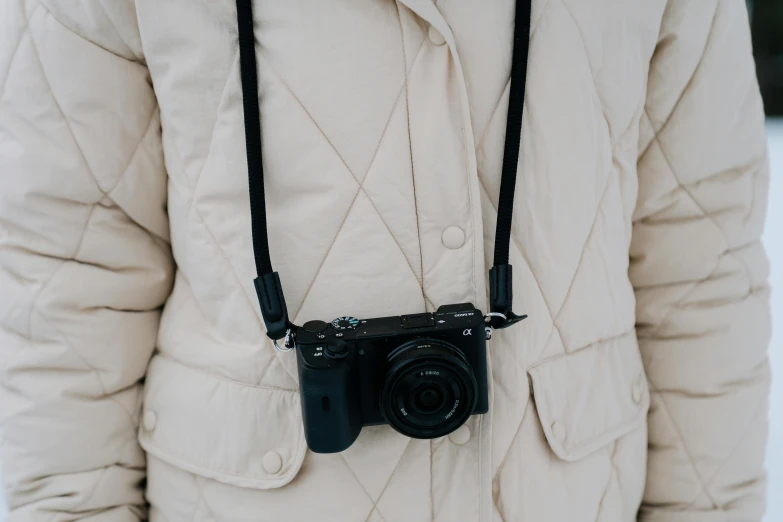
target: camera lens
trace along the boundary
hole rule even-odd
[[[477,397],[477,383],[471,367],[462,351],[454,345],[441,340],[425,339],[413,340],[398,347],[390,353],[387,360],[388,366],[385,383],[381,395],[381,410],[388,423],[399,432],[411,437],[424,439],[440,437],[449,434],[463,424],[473,412]]]
[[[442,408],[445,402],[445,392],[440,385],[433,384],[425,384],[415,390],[411,401],[417,411],[426,414],[433,413]]]

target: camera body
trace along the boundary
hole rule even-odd
[[[351,317],[341,317],[331,322],[311,321],[295,329],[295,337],[305,436],[311,450],[318,453],[332,453],[346,450],[356,439],[364,425],[389,424],[404,435],[416,438],[434,438],[446,435],[459,427],[473,414],[482,414],[488,412],[488,395],[485,324],[483,314],[470,303],[441,306],[436,312],[361,320]]]

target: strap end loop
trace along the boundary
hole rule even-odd
[[[526,318],[527,315],[518,316],[511,309],[513,300],[512,281],[512,266],[509,264],[496,265],[491,268],[489,273],[490,295],[490,314],[488,314],[488,321],[490,326],[495,329],[501,329],[509,327]]]
[[[262,314],[267,330],[267,336],[273,340],[278,340],[285,337],[287,330],[293,326],[289,321],[287,309],[281,283],[277,272],[271,272],[259,276],[254,280],[254,284],[258,297]]]

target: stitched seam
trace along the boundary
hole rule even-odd
[[[635,329],[630,330],[616,335],[614,335],[591,342],[572,351],[556,355],[537,361],[533,364],[527,367],[526,370],[528,372],[542,365],[555,360],[574,355],[581,351],[600,345],[604,345],[609,343],[635,335]],[[553,327],[552,332],[555,331]]]
[[[94,212],[97,207],[97,204],[92,204],[82,229],[81,235],[72,254],[70,259],[62,259],[56,268],[33,296],[30,306],[31,311],[35,309],[37,304],[38,300],[48,286],[54,279],[61,269],[65,267],[69,261],[74,261],[80,250],[88,229],[90,221]],[[28,325],[27,329],[28,335],[32,335],[32,327],[31,323],[32,319],[32,313],[28,320]]]
[[[480,138],[477,142],[476,150],[482,149],[487,135],[498,113],[498,110],[503,99],[507,91],[511,90],[510,89],[511,80],[509,79],[506,83],[501,93],[500,97],[496,103],[486,127],[482,133]]]
[[[508,459],[512,449],[519,435],[523,423],[525,418],[527,417],[531,402],[531,397],[529,394],[525,407],[519,423],[516,429],[508,449],[492,480],[492,483],[496,482],[506,463]]]
[[[463,148],[462,146],[464,174],[468,190],[469,205],[471,210],[470,214],[473,237],[473,241],[471,241],[471,256],[472,270],[471,285],[473,289],[475,303],[481,302],[486,303],[487,299],[487,295],[482,295],[479,301],[478,291],[476,283],[476,247],[477,249],[476,231],[479,230],[476,226],[475,215],[476,206],[471,185],[472,174],[469,170],[470,158],[468,148],[469,140],[464,123],[465,119],[470,124],[471,119],[470,112],[470,108],[465,106],[462,95],[458,97],[463,118],[462,123],[460,126],[463,136]],[[478,182],[478,159],[475,152],[475,141],[473,144],[474,149],[473,154],[475,161],[475,176]],[[462,72],[461,67],[456,50],[454,50],[454,62],[460,69],[461,76],[465,76]],[[479,515],[481,518],[481,512],[483,499],[483,495],[479,494]],[[463,87],[462,91],[467,98],[467,92]],[[481,211],[480,201],[479,199],[478,211]],[[473,137],[471,128],[471,139]],[[464,81],[461,85],[464,87]]]
[[[242,284],[237,273],[223,249],[217,241],[207,223],[194,203],[192,195],[183,194],[178,186],[170,183],[169,186],[173,186],[188,202],[188,212],[192,212],[200,218],[201,224],[206,230],[213,244],[224,261],[227,265],[228,269],[226,270],[234,280],[242,295],[243,295],[249,307],[255,311],[255,305]],[[256,323],[259,327],[259,332],[265,332],[265,327],[257,313],[253,313]],[[262,375],[263,377],[268,371],[268,367],[277,356],[275,351],[268,363],[267,367]],[[178,150],[174,146],[172,150],[177,156],[178,164],[182,164]],[[294,375],[286,369],[286,371],[292,379],[296,380]],[[198,180],[192,190],[195,192],[198,184]],[[267,346],[271,343],[267,342]]]
[[[196,514],[198,510],[199,505],[203,504],[203,496],[201,488],[199,483],[195,474],[190,475],[193,480],[193,487],[196,492],[197,498],[193,505],[193,509],[189,520],[196,521]]]
[[[511,440],[502,461],[494,475],[492,480],[492,484],[496,481],[504,466],[509,456],[510,452],[519,433],[522,424],[527,414],[527,411],[530,405],[533,392],[532,391],[532,384],[527,374],[527,369],[524,373],[526,379],[528,383],[529,392],[526,405],[517,427],[516,427],[514,435]],[[554,322],[547,337],[544,346],[548,344],[549,340],[555,332]],[[497,503],[495,503],[496,507]]]
[[[762,414],[766,413],[766,401],[762,400],[758,407],[757,411],[736,444],[732,449],[714,474],[708,479],[707,479],[704,487],[709,488],[722,472],[729,461],[743,444],[750,433],[753,426],[756,421]],[[698,499],[699,495],[695,495],[697,496],[687,505],[686,509],[692,507]]]
[[[512,244],[520,255],[529,268],[531,266],[516,237],[512,234],[511,236]],[[480,177],[480,183],[481,187],[484,191],[489,199],[490,205],[496,216],[497,216],[497,210],[493,203],[489,197],[489,193],[482,179]],[[530,270],[539,291],[543,298],[543,291],[540,283],[534,272]],[[548,304],[544,298],[545,308],[549,314],[550,320],[554,323],[554,318]]]
[[[409,447],[411,443],[414,439],[409,439],[398,461],[395,465],[389,477],[389,479],[381,492],[378,497],[378,503],[382,499],[384,495],[386,490],[391,482]],[[382,512],[378,509],[379,514],[383,516]],[[377,502],[376,507],[377,509]]]
[[[57,100],[41,59],[34,37],[28,26],[32,46],[41,68],[42,76],[48,87],[54,104],[58,110],[65,124],[88,172],[95,183],[97,188],[103,195],[107,195],[101,188],[89,165],[81,148],[77,141],[68,121]],[[99,370],[91,364],[77,351],[72,343],[58,330],[49,323],[39,311],[38,316],[55,332],[61,337],[62,342],[68,346],[87,367],[93,371],[105,398],[109,399],[120,407],[126,414],[132,429],[134,425],[133,416],[112,394],[108,394]],[[31,325],[33,312],[36,311],[36,304],[43,291],[51,282],[59,271],[65,266],[68,261],[74,261],[75,259],[63,261],[39,290],[31,303],[30,314],[28,321],[28,332],[31,336],[32,329]],[[73,257],[75,258],[80,249],[88,228],[90,219],[97,205],[96,201],[92,206]],[[23,350],[30,346],[26,345]]]
[[[125,408],[126,407],[115,398],[115,392],[110,394],[107,390],[100,375],[100,370],[93,365],[76,349],[74,344],[63,334],[48,321],[38,309],[33,309],[30,313],[36,312],[40,320],[59,336],[61,342],[74,353],[77,357],[90,371],[94,373],[96,379],[101,389],[102,394],[100,398],[108,399],[115,403],[126,415],[131,429],[135,429],[135,423],[133,414]],[[126,389],[136,385],[135,383],[125,388]],[[26,345],[25,349],[32,344],[32,338],[31,343]]]
[[[642,160],[649,150],[650,146],[657,140],[659,134],[663,132],[667,127],[672,117],[677,110],[686,93],[690,88],[703,63],[706,53],[714,34],[718,11],[720,6],[720,0],[717,0],[710,28],[699,60],[690,78],[681,92],[667,117],[664,121],[660,128],[656,132],[652,119],[647,111],[646,106],[644,111],[654,132],[653,138],[640,155],[638,161]]]
[[[63,121],[80,156],[85,168],[90,175],[94,182],[98,191],[104,196],[106,195],[93,172],[80,145],[77,140],[69,122],[56,97],[52,86],[49,80],[38,50],[32,31],[30,29],[29,33],[32,46],[41,68],[42,76],[48,88],[55,106],[60,114]]]
[[[380,512],[377,507],[378,506],[373,506],[373,507],[365,520],[365,522],[369,522],[374,513],[379,517],[380,521],[381,522],[385,522],[385,519]]]
[[[663,158],[676,182],[681,189],[697,207],[704,217],[708,219],[713,224],[720,234],[725,244],[725,251],[724,256],[727,254],[734,258],[745,270],[749,288],[752,284],[752,276],[750,268],[745,261],[737,256],[725,232],[712,215],[706,211],[703,205],[699,202],[690,189],[682,183],[667,155],[662,144],[656,134],[655,139],[658,144]]]
[[[368,521],[371,514],[372,516],[373,509],[375,510],[384,518],[382,513],[378,507],[378,503],[382,498],[396,471],[399,466],[413,439],[409,439],[400,456],[397,462],[393,468],[386,483],[378,496],[378,501],[374,501],[372,497],[361,482],[347,461],[342,453],[338,454],[342,459],[353,476],[366,495],[368,499],[372,504],[373,506],[367,518]]]
[[[174,358],[164,352],[157,352],[154,357],[163,359],[170,363],[179,365],[191,371],[199,373],[219,381],[223,381],[237,385],[257,389],[271,391],[278,391],[290,393],[299,393],[299,389],[290,389],[274,386],[248,383],[227,378],[225,376],[209,372],[200,368],[195,367]]]
[[[595,78],[595,74],[587,47],[580,27],[565,0],[561,0],[561,2],[577,32],[581,42],[592,81],[595,95],[599,103],[598,104],[607,127],[610,140],[612,143],[612,149],[614,149],[614,145],[611,134],[611,128],[609,124],[609,120],[605,112],[603,102],[601,99]],[[614,157],[614,150],[612,150],[613,154]]]
[[[52,18],[68,32],[78,37],[88,43],[114,56],[130,63],[135,63],[143,66],[142,60],[138,58],[122,37],[118,36],[122,42],[128,49],[137,61],[132,60],[98,44],[98,43],[65,24],[50,10],[46,3],[39,0],[39,2],[46,10]],[[109,20],[110,23],[113,27],[113,22]],[[50,2],[53,0],[48,0],[46,1]]]
[[[342,453],[338,453],[338,454],[345,464],[347,468],[372,505],[368,514],[365,521],[369,520],[370,516],[372,515],[373,511],[377,509],[377,505],[376,503],[354,471],[349,464]],[[391,475],[389,479],[391,481]]]
[[[685,439],[678,425],[675,421],[663,393],[659,391],[648,374],[648,382],[651,390],[659,396],[661,403],[672,428],[688,461],[690,467],[696,478],[700,491],[697,497],[703,492],[710,501],[714,509],[723,510],[707,489],[705,482],[697,468],[694,459],[685,443]]]
[[[207,512],[207,515],[211,517],[214,521],[220,520],[209,505],[206,499],[204,492],[204,484],[207,480],[205,478],[194,475],[196,479],[196,485],[199,495],[201,503]],[[195,518],[192,519],[195,520]]]
[[[180,469],[190,474],[195,474],[199,476],[210,475],[222,475],[241,479],[250,486],[238,486],[232,485],[232,487],[261,488],[272,488],[284,485],[298,472],[299,468],[293,466],[284,473],[273,477],[261,477],[253,475],[249,472],[239,473],[227,471],[214,467],[207,467],[193,463],[193,457],[189,455],[174,454],[171,448],[173,443],[166,447],[156,444],[152,437],[145,437],[141,439],[141,445],[145,452],[152,455],[166,464]],[[301,441],[295,444],[294,455],[298,455],[306,450]]]
[[[387,223],[377,208],[373,200],[364,188],[365,184],[374,164],[378,152],[403,91],[405,84],[400,88],[376,148],[372,159],[362,182],[361,183],[347,164],[339,152],[306,108],[267,57],[265,60],[280,81],[310,120],[343,164],[347,171],[358,185],[358,190],[346,212],[345,216],[332,241],[303,298],[300,307],[293,315],[297,317],[316,281],[334,245],[336,239],[341,232],[351,212],[360,193],[364,193],[375,212],[393,239],[410,269],[413,276],[421,288],[425,301],[434,309],[433,303],[426,295],[423,286],[398,241],[392,232]],[[411,69],[415,67],[424,44],[424,39],[417,52]]]
[[[587,247],[595,230],[597,221],[603,205],[604,201],[608,195],[611,182],[614,177],[610,171],[607,177],[607,181],[602,195],[599,200],[594,218],[589,232],[583,245],[576,268],[561,305],[552,322],[556,323],[557,319],[568,301],[571,292],[579,272],[579,267],[582,266],[584,255],[587,250]]]
[[[89,505],[89,501],[93,498],[98,489],[101,482],[109,467],[104,467],[95,481],[91,492],[86,496],[84,500],[75,506],[70,507],[69,511],[73,512],[78,510],[79,506],[85,506]]]
[[[119,176],[110,189],[104,192],[104,195],[111,198],[110,194],[115,190],[131,167],[138,153],[142,148],[142,145],[152,129],[158,107],[154,105],[148,121],[145,126],[145,130],[142,134],[140,139],[136,146],[133,150],[126,164],[122,169]]]
[[[496,104],[495,105],[490,118],[485,129],[481,134],[481,138],[476,143],[477,150],[483,148],[484,142],[494,120],[497,115],[500,105],[505,94],[510,88],[511,79],[509,79],[504,87]],[[546,4],[543,7],[539,16],[535,21],[531,23],[531,30],[529,36],[531,43],[535,34],[538,30],[545,17],[548,13],[549,8],[551,5],[551,1],[547,0]],[[510,68],[509,70],[509,77],[510,75]]]
[[[601,518],[604,506],[612,481],[616,477],[617,471],[616,462],[615,462],[618,443],[619,438],[613,442],[610,458],[610,464],[611,468],[599,505],[595,521],[598,522]]]
[[[236,64],[239,58],[239,48],[238,45],[231,59],[231,65],[229,68],[224,85],[217,103],[215,120],[212,126],[209,143],[207,149],[207,154],[196,178],[194,184],[194,191],[199,182],[208,162],[209,156],[214,142],[217,123],[220,116],[220,109],[224,101],[229,82],[232,76]],[[187,176],[185,176],[186,182],[188,182]]]
[[[29,26],[30,22],[42,5],[39,1],[29,17],[26,21],[26,25],[22,30],[19,39],[10,59],[2,90],[0,90],[0,101],[4,98],[10,75],[15,60],[21,47],[22,42],[26,34],[29,34],[32,40],[32,34]]]
[[[143,58],[135,53],[135,52],[122,36],[116,25],[108,13],[105,6],[105,0],[99,0],[100,6],[103,11],[106,18],[120,40],[125,46],[130,53],[137,61],[141,62]],[[135,12],[135,5],[134,10]]]
[[[402,23],[399,3],[395,0],[395,5],[397,9],[397,15],[400,29],[403,57],[404,62],[403,67],[404,71],[404,84],[406,111],[408,139],[409,147],[409,155],[411,163],[411,179],[413,192],[414,206],[416,217],[417,234],[419,247],[420,267],[422,295],[423,299],[427,300],[424,289],[423,250],[421,240],[421,230],[419,217],[415,170],[412,149],[411,127],[408,82],[407,59],[405,40],[405,36]],[[423,39],[421,44],[423,47]]]
[[[104,191],[88,162],[86,156],[73,131],[69,121],[57,100],[54,90],[48,78],[45,67],[40,57],[40,54],[32,31],[27,26],[31,38],[31,42],[40,66],[43,77],[49,89],[54,103],[58,110],[75,145],[79,152],[88,172],[95,182],[98,190],[105,196],[111,197],[108,194],[114,190],[130,167],[131,164],[148,133],[157,110],[157,105],[153,103],[153,108],[148,123],[144,126],[145,130],[142,134],[138,143],[131,153],[128,161],[111,188],[111,189]],[[66,30],[90,43],[94,43],[71,30],[56,18],[45,5],[39,3],[38,6],[44,8],[49,15],[62,27]]]

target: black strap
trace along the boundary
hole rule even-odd
[[[258,276],[254,282],[268,335],[273,340],[281,339],[292,325],[289,320],[285,301],[278,273],[273,272],[269,250],[265,200],[258,91],[258,80],[255,47],[254,25],[251,0],[237,0],[238,37],[239,41],[240,66],[249,185],[252,237],[256,268]]]
[[[258,276],[254,282],[269,337],[276,340],[284,337],[287,329],[293,326],[289,319],[278,273],[272,270],[268,240],[264,186],[258,89],[258,80],[252,7],[252,0],[236,0],[237,10],[241,81],[242,89],[253,245],[255,261]],[[532,0],[517,0],[509,103],[495,243],[494,264],[490,272],[490,324],[495,328],[504,328],[526,317],[515,315],[511,310],[512,300],[511,267],[508,263],[513,203],[518,162],[526,80]]]
[[[514,314],[512,310],[513,295],[512,290],[512,268],[509,262],[509,256],[515,187],[518,165],[527,72],[532,0],[517,0],[516,5],[515,24],[506,131],[500,190],[498,204],[493,267],[489,273],[490,295],[490,311],[496,315],[490,316],[490,324],[495,328],[506,328],[527,317]]]

